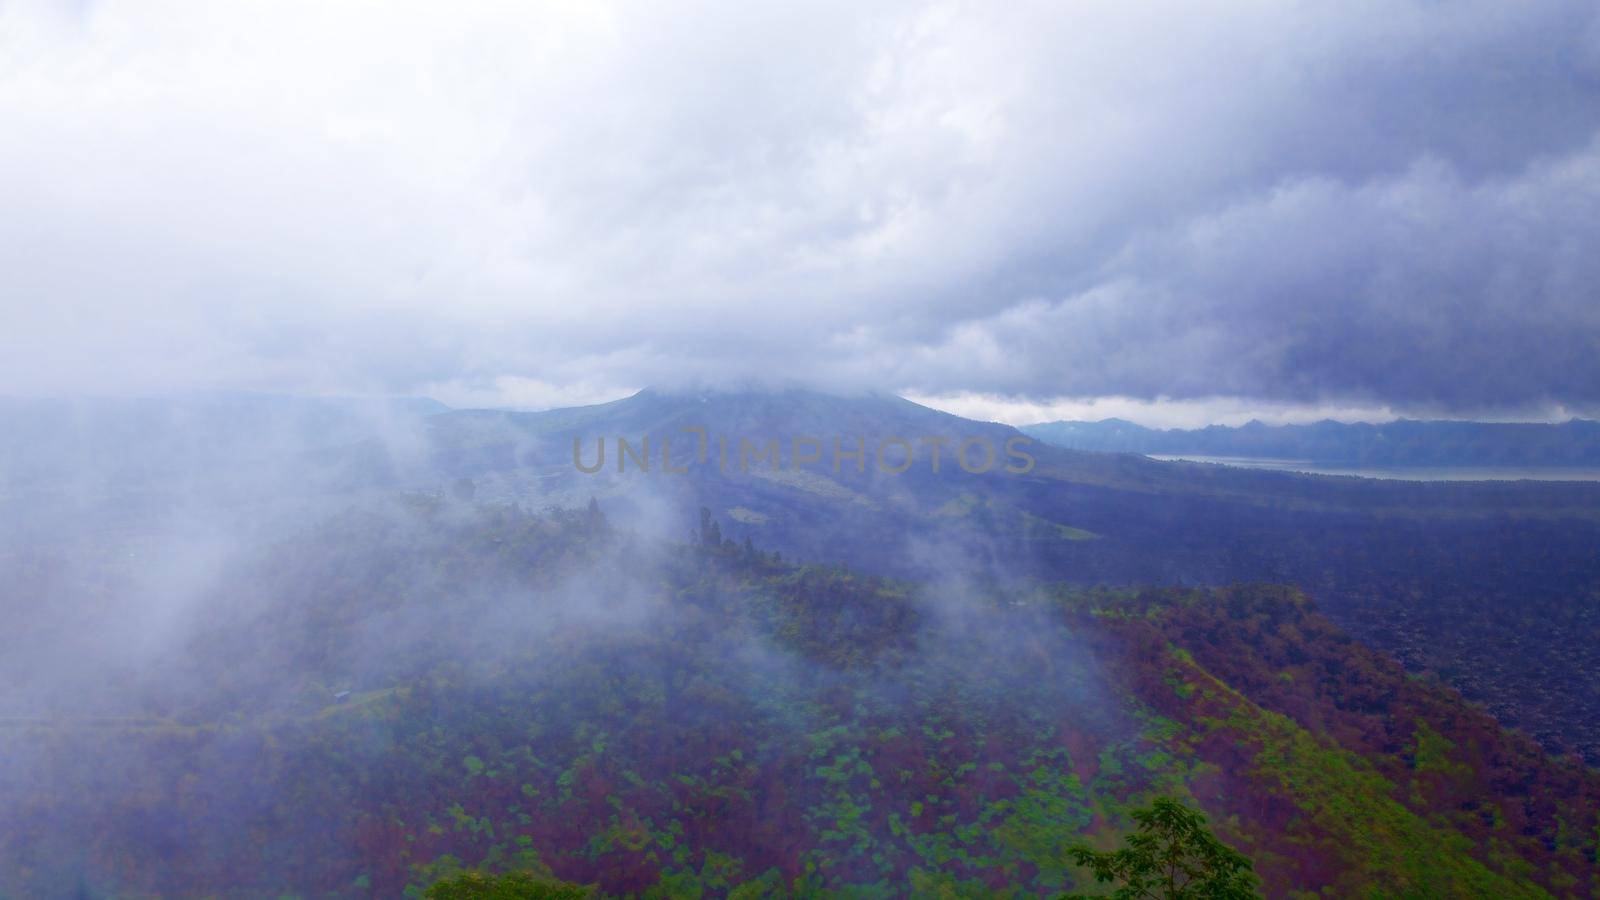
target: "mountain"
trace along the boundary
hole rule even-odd
[[[1580,467],[1600,466],[1600,422],[1578,419],[1558,424],[1399,420],[1381,424],[1324,421],[1303,425],[1268,426],[1256,420],[1239,427],[1213,425],[1198,429],[1152,429],[1115,418],[1092,422],[1061,421],[1025,426],[1020,430],[1044,442],[1071,449],[1126,453],[1279,459],[1351,467],[1463,466]]]
[[[592,496],[636,520],[683,523],[702,505],[713,510],[730,534],[799,559],[844,563],[868,572],[923,580],[947,577],[1017,583],[1044,578],[1086,585],[1214,585],[1258,581],[1301,585],[1338,625],[1419,670],[1435,671],[1511,724],[1527,728],[1553,749],[1577,748],[1600,763],[1600,611],[1600,484],[1539,482],[1414,483],[1265,472],[1028,444],[1034,464],[1027,472],[1006,472],[1005,442],[1027,435],[1008,426],[966,420],[886,396],[840,397],[811,392],[741,393],[647,391],[614,403],[545,413],[453,412],[428,418],[434,476],[473,481],[479,498],[528,506],[579,506]],[[789,464],[791,438],[806,435],[876,448],[895,435],[916,443],[915,463],[900,474],[825,459],[797,467]],[[992,470],[975,475],[945,461],[937,474],[921,436],[987,440],[999,457]],[[625,437],[635,449],[650,435],[656,468],[617,472],[616,439]],[[775,439],[783,452],[780,469],[760,461],[739,471],[739,438],[759,444]],[[601,438],[610,446],[604,471],[585,475],[573,465],[573,443],[591,467]],[[713,447],[701,464],[686,425],[705,428]],[[674,466],[687,461],[683,476],[662,473],[659,447],[670,437]],[[729,466],[718,466],[717,438],[729,443]]]
[[[1061,847],[1083,836],[1108,845],[1128,829],[1127,808],[1163,791],[1193,800],[1222,836],[1254,859],[1269,893],[1579,896],[1594,892],[1600,712],[1600,485],[1543,483],[1407,483],[1262,472],[1050,447],[1004,425],[964,420],[886,395],[646,391],[610,404],[538,413],[425,409],[389,416],[339,410],[308,428],[274,428],[264,413],[185,418],[144,406],[119,431],[148,463],[104,478],[97,450],[8,482],[56,531],[22,529],[0,548],[0,596],[11,598],[0,650],[0,895],[397,895],[461,867],[534,868],[621,894],[765,896],[1044,893],[1080,883]],[[201,471],[162,462],[158,448],[192,448]],[[250,465],[225,473],[208,468],[233,454]],[[26,415],[6,446],[28,450]],[[250,436],[286,435],[263,454]]]
[[[132,403],[109,416],[96,409],[11,416],[10,446],[49,463],[49,478],[24,478],[7,465],[11,506],[29,513],[6,518],[11,547],[32,547],[27,590],[68,577],[77,554],[107,560],[190,554],[196,542],[250,544],[345,505],[398,491],[469,492],[476,502],[575,508],[592,498],[657,538],[684,540],[701,506],[710,508],[729,534],[803,561],[835,562],[892,577],[1024,584],[1044,578],[1082,585],[1218,586],[1243,581],[1299,584],[1339,626],[1419,671],[1431,671],[1556,750],[1576,748],[1600,764],[1600,578],[1600,484],[1540,482],[1419,483],[1305,476],[1019,444],[1033,464],[1005,451],[1025,434],[1007,426],[961,419],[889,395],[648,390],[612,403],[535,413],[335,404],[259,397],[185,404]],[[63,612],[16,617],[12,650],[0,665],[20,677],[78,635]],[[951,461],[967,440],[973,469],[993,450],[995,465],[978,475]],[[796,440],[815,437],[818,459],[795,465]],[[607,446],[602,470],[587,475],[574,463],[574,443],[585,467]],[[844,453],[860,445],[866,457],[833,462],[835,439]],[[939,472],[926,438],[942,438]],[[92,451],[72,446],[71,435],[90,435]],[[650,438],[649,472],[639,466],[645,439]],[[633,453],[618,472],[620,439]],[[772,443],[778,459],[756,457]]]

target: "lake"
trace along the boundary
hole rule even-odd
[[[1404,466],[1386,467],[1348,467],[1320,464],[1307,460],[1179,454],[1147,454],[1150,458],[1165,461],[1184,461],[1218,464],[1246,468],[1296,472],[1309,474],[1349,476],[1382,479],[1420,481],[1503,481],[1526,480],[1561,481],[1600,481],[1600,467],[1461,466],[1457,467]]]

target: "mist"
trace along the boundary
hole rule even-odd
[[[1018,897],[1097,889],[1090,868],[1172,802],[1207,857],[1190,874],[1227,896],[1588,896],[1600,878],[1600,481],[1595,480],[1600,382],[1600,10],[1581,0],[1104,5],[895,1],[758,7],[721,0],[418,4],[0,2],[0,683],[0,895],[24,897],[452,897],[524,880],[565,897]]]
[[[0,825],[6,854],[29,863],[10,877],[9,888],[31,894],[50,884],[96,896],[132,879],[154,891],[285,890],[310,882],[362,883],[387,894],[414,880],[426,858],[380,862],[357,839],[372,811],[313,812],[302,805],[305,792],[348,792],[347,776],[377,791],[440,791],[454,776],[395,770],[385,760],[419,753],[417,722],[433,721],[471,750],[469,768],[496,767],[493,718],[507,698],[520,695],[547,730],[523,736],[538,757],[576,753],[573,742],[610,742],[638,764],[700,768],[710,760],[670,744],[659,728],[682,729],[762,770],[782,768],[794,747],[831,759],[818,734],[841,741],[849,728],[892,727],[912,710],[971,739],[1008,721],[1081,728],[1137,746],[1139,729],[1111,704],[1094,652],[1043,608],[1018,607],[970,580],[963,561],[924,545],[943,573],[928,589],[817,567],[790,568],[765,551],[718,542],[692,512],[636,481],[617,513],[476,500],[458,479],[441,478],[432,491],[355,484],[344,492],[283,494],[289,472],[264,471],[248,487],[230,480],[227,504],[203,505],[182,462],[160,471],[188,501],[177,509],[140,502],[137,515],[90,539],[96,506],[78,506],[83,540],[8,555],[3,593],[31,616],[8,634],[3,787],[11,801]],[[268,869],[260,852],[219,835],[270,833],[278,854]],[[270,448],[299,460],[316,448],[279,433]],[[79,468],[75,485],[112,486],[118,479]],[[863,821],[860,833],[895,840],[887,821]],[[617,882],[618,874],[583,868],[571,876]],[[850,790],[829,802],[878,803]],[[94,498],[116,510],[116,492]]]

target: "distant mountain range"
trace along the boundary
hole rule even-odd
[[[1577,418],[1561,424],[1402,420],[1381,424],[1324,421],[1305,425],[1270,426],[1256,420],[1239,427],[1214,425],[1199,429],[1152,429],[1114,418],[1097,421],[1060,421],[1024,426],[1019,430],[1042,441],[1064,448],[1108,452],[1219,457],[1246,457],[1295,460],[1328,465],[1371,466],[1600,466],[1600,422]]]

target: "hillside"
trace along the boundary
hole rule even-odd
[[[79,676],[57,672],[56,660],[104,653],[116,638],[85,638],[84,617],[110,631],[119,614],[107,587],[81,575],[107,567],[149,594],[192,595],[212,557],[256,546],[342,506],[410,490],[536,509],[583,506],[592,495],[654,537],[683,541],[698,507],[709,507],[729,535],[810,563],[844,563],[864,573],[922,581],[956,577],[1023,588],[1039,580],[1090,586],[1220,586],[1243,581],[1299,585],[1339,627],[1419,672],[1432,672],[1559,753],[1574,747],[1600,766],[1600,484],[1531,482],[1411,483],[1253,471],[1027,444],[1033,468],[1007,473],[1006,445],[1022,433],[1003,425],[966,420],[885,395],[836,396],[812,391],[732,392],[651,390],[607,404],[535,413],[262,398],[182,405],[127,404],[104,416],[92,411],[12,408],[0,454],[27,450],[0,467],[0,486],[15,511],[0,549],[0,582],[15,596],[44,598],[15,613],[0,664],[8,682],[26,682],[42,670],[70,684]],[[988,442],[997,456],[993,469],[976,475],[952,464],[954,451],[969,438]],[[898,436],[913,445],[915,456],[900,474],[880,469],[876,451]],[[815,438],[820,459],[795,466],[795,438]],[[574,443],[585,465],[594,466],[598,444],[609,447],[604,466],[588,475],[574,464]],[[833,441],[865,454],[833,466]],[[778,458],[739,459],[742,439],[753,457],[772,442]],[[934,473],[929,438],[943,438],[942,467]],[[631,458],[619,473],[619,440],[649,461]],[[203,563],[199,577],[180,576],[186,560]]]
[[[5,722],[0,890],[32,895],[68,892],[394,895],[463,866],[537,865],[616,894],[777,896],[789,891],[895,896],[912,889],[970,897],[1059,890],[1076,883],[1061,849],[1079,834],[1109,843],[1127,827],[1121,811],[1157,790],[1188,796],[1213,816],[1221,836],[1253,857],[1270,895],[1320,888],[1342,897],[1374,889],[1501,896],[1584,895],[1595,888],[1600,775],[1549,756],[1431,680],[1415,678],[1345,636],[1294,589],[1254,584],[1219,590],[1094,591],[906,582],[790,562],[722,537],[722,523],[707,517],[690,544],[658,543],[599,511],[532,516],[512,508],[419,500],[347,511],[234,568],[187,650],[131,688],[122,715]]]
[[[582,504],[591,495],[650,522],[680,521],[700,506],[712,508],[731,535],[806,561],[843,562],[866,572],[921,580],[959,575],[1025,584],[1039,579],[1094,585],[1218,586],[1246,580],[1301,585],[1337,624],[1419,671],[1432,671],[1558,752],[1575,747],[1600,766],[1600,484],[1535,482],[1415,483],[1264,472],[1030,445],[1031,471],[970,473],[950,464],[949,448],[974,437],[990,441],[997,451],[1021,433],[1004,425],[962,419],[888,396],[843,397],[802,391],[772,393],[646,392],[609,404],[543,413],[454,412],[427,419],[433,483],[469,478],[480,498],[537,507]],[[880,448],[893,438],[936,436],[949,441],[941,470],[933,473],[930,448],[918,444],[914,464],[900,474],[824,460],[793,467],[789,444],[796,435]],[[782,468],[738,464],[739,439],[780,444]],[[617,438],[637,447],[652,436],[656,468],[617,470]],[[585,475],[573,466],[574,441],[590,466],[601,439],[612,447],[602,471]],[[685,475],[663,474],[659,448],[670,439]],[[703,428],[712,447],[703,463],[695,455],[698,436],[683,427]],[[730,445],[728,466],[718,465],[717,439]]]

